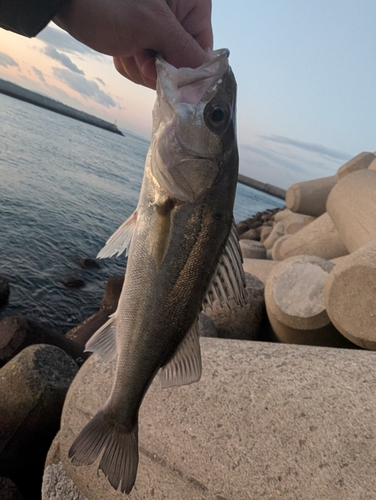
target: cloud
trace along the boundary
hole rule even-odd
[[[104,87],[105,85],[105,83],[101,78],[97,77],[96,80],[100,82]]]
[[[0,53],[0,65],[6,67],[19,67],[18,63],[10,56],[8,54],[1,52]]]
[[[76,40],[63,30],[48,26],[38,34],[36,38],[42,41],[48,45],[51,45],[57,49],[70,53],[89,54],[96,56],[99,56],[99,53],[95,51],[83,44]]]
[[[342,160],[347,161],[350,159],[350,155],[327,147],[311,143],[308,143],[301,141],[277,135],[273,135],[271,136],[260,136],[265,140],[281,144],[285,144],[288,145],[311,152],[316,153],[323,156],[337,160]]]
[[[62,53],[58,52],[55,48],[50,45],[47,45],[42,52],[53,59],[59,61],[64,66],[70,70],[76,73],[80,74],[84,76],[84,71],[78,68],[71,60],[68,56]]]
[[[55,77],[66,84],[72,89],[84,96],[92,99],[106,107],[115,107],[116,104],[110,95],[101,90],[96,82],[87,79],[81,75],[72,72],[66,69],[62,68],[53,67],[52,69]]]
[[[40,80],[43,82],[45,82],[45,79],[43,73],[37,68],[33,66],[32,68],[35,73],[39,79]]]

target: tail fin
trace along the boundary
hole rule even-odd
[[[73,464],[78,465],[88,465],[92,464],[104,449],[98,468],[104,472],[113,488],[116,490],[120,487],[121,491],[128,494],[132,489],[136,478],[138,463],[138,424],[129,432],[125,432],[121,426],[112,424],[105,420],[103,410],[100,410],[84,428],[75,440],[70,449],[68,455],[72,460]]]

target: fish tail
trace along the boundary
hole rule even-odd
[[[100,410],[93,418],[83,429],[75,440],[70,449],[68,455],[72,460],[73,464],[78,465],[89,465],[93,463],[103,450],[103,453],[98,468],[102,470],[107,477],[112,487],[116,490],[120,487],[121,491],[128,494],[132,490],[136,477],[138,465],[138,424],[135,425],[132,430],[126,432],[122,426],[114,424],[106,419],[103,410]]]

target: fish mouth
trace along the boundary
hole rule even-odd
[[[229,49],[220,49],[215,51],[211,50],[207,50],[208,59],[205,63],[197,68],[176,68],[164,60],[162,56],[158,56],[156,62],[157,73],[158,77],[157,82],[157,95],[160,94],[170,103],[173,108],[177,105],[181,103],[197,104],[209,88],[226,73],[229,67],[228,59],[229,55]]]

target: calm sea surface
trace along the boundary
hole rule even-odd
[[[96,311],[101,300],[106,282],[111,275],[124,273],[125,261],[123,256],[101,261],[99,270],[82,269],[78,263],[82,257],[94,258],[109,236],[133,211],[137,204],[148,142],[129,133],[123,137],[74,120],[0,94],[0,275],[9,279],[11,288],[9,304],[0,309],[0,320],[7,316],[21,314],[64,333]],[[239,184],[234,214],[237,221],[247,218],[259,211],[283,205],[280,200]],[[68,277],[76,277],[85,280],[85,287],[78,289],[68,289],[60,281]]]

